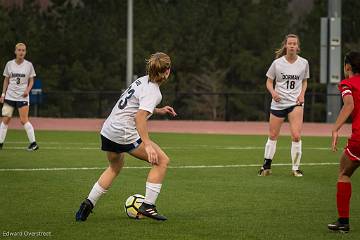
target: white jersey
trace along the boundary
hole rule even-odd
[[[22,96],[28,87],[29,79],[35,77],[36,75],[34,68],[31,62],[25,60],[20,64],[16,64],[15,60],[7,61],[3,74],[4,77],[9,77],[9,84],[6,92],[5,99],[15,101],[29,101],[29,96],[25,97]]]
[[[110,140],[119,144],[129,144],[133,143],[140,138],[140,137],[136,129],[135,116],[139,109],[141,109],[149,112],[148,118],[151,116],[156,106],[161,102],[162,96],[158,84],[149,81],[149,76],[144,76],[134,81],[126,91],[121,96],[114,107],[111,113],[104,123],[100,133],[102,135]]]
[[[296,61],[294,63],[290,63],[286,60],[285,56],[283,56],[273,61],[273,62],[265,75],[269,78],[276,81],[275,90],[279,95],[281,99],[279,102],[272,100],[271,105],[271,109],[276,110],[282,110],[296,105],[297,99],[301,92],[302,88],[302,84],[303,80],[309,78],[309,66],[308,61],[304,58],[298,56]]]

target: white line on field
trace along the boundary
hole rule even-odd
[[[106,168],[107,167],[75,167],[71,168],[11,168],[6,168],[0,169],[0,172],[15,172],[36,171],[61,171],[84,170],[102,170]],[[239,168],[254,167],[258,167],[261,165],[257,164],[238,164],[236,165],[196,165],[174,166],[169,166],[169,168],[174,169],[196,169],[217,168]],[[323,163],[303,163],[300,165],[305,166],[321,166],[338,165],[338,163],[334,163],[327,162]],[[146,166],[141,166],[137,167],[123,167],[126,169],[149,169],[152,167]],[[275,166],[290,166],[293,164],[285,163],[276,163],[271,165]]]
[[[265,147],[243,146],[244,147],[236,146],[222,146],[200,145],[198,146],[195,145],[191,146],[181,146],[177,147],[173,146],[168,146],[162,147],[162,149],[167,150],[200,150],[204,149],[223,150],[263,150],[264,148]],[[53,146],[55,147],[51,146],[50,147],[46,146],[41,146],[41,144],[38,145],[40,145],[40,149],[49,150],[100,150],[100,147],[71,147],[57,146],[59,147]],[[331,147],[305,147],[302,149],[307,150],[320,150],[320,151],[324,150],[329,151]],[[25,147],[7,146],[5,146],[4,149],[17,150],[21,150],[26,149]],[[278,150],[288,150],[291,148],[287,147],[277,147]]]

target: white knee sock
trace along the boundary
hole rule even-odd
[[[154,183],[146,182],[146,193],[144,202],[148,204],[155,205],[156,200],[160,192],[162,185],[163,184],[158,184]]]
[[[0,130],[0,143],[3,143],[5,139],[7,133],[8,125],[7,125],[2,122],[1,121]]]
[[[94,185],[87,198],[91,201],[94,206],[101,196],[107,192],[107,190],[103,189],[98,183],[97,181]]]
[[[300,141],[298,142],[292,142],[291,150],[292,168],[293,172],[295,170],[299,170],[300,163],[302,154],[302,142]]]
[[[266,159],[270,159],[272,160],[274,156],[276,149],[276,145],[277,141],[275,140],[268,139],[266,144],[265,147],[264,158]]]
[[[32,143],[36,141],[35,138],[34,128],[33,127],[31,123],[30,122],[26,122],[24,125],[24,128],[26,132],[30,143]]]

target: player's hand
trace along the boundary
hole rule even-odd
[[[297,105],[302,105],[304,102],[304,98],[306,98],[302,95],[300,95],[297,99]]]
[[[272,98],[273,98],[275,102],[279,102],[281,99],[278,93],[274,91],[272,94]]]
[[[332,132],[332,151],[335,152],[337,151],[337,147],[338,135],[338,131],[334,130]]]
[[[29,95],[29,91],[26,90],[23,94],[23,95],[21,96],[26,97]]]
[[[158,163],[158,155],[157,153],[151,144],[152,143],[147,143],[149,144],[145,144],[145,150],[147,154],[148,158],[148,161],[153,165],[157,165]]]
[[[0,97],[0,103],[4,103],[4,98],[6,97]]]
[[[157,111],[158,114],[163,115],[168,114],[174,117],[178,115],[177,114],[172,107],[168,106],[166,106],[162,108],[159,108]]]

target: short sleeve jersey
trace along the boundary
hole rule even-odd
[[[278,103],[272,100],[271,109],[276,110],[282,110],[296,105],[297,99],[301,92],[302,88],[302,83],[304,79],[308,79],[310,75],[309,72],[309,66],[308,61],[304,58],[298,56],[296,61],[294,63],[290,63],[286,60],[285,55],[273,61],[271,65],[266,74],[267,77],[275,81],[275,90],[279,95],[281,99]]]
[[[152,115],[155,108],[162,100],[162,96],[159,87],[159,85],[150,81],[148,76],[144,76],[134,81],[122,95],[113,108],[111,113],[104,123],[101,132],[102,135],[110,140],[119,144],[129,144],[133,143],[140,138],[136,129],[135,116],[139,109],[144,110],[149,112],[148,118]]]
[[[23,97],[24,91],[25,93],[27,86],[28,88],[29,79],[36,76],[34,68],[31,62],[25,60],[20,64],[16,64],[15,60],[7,61],[3,74],[4,77],[9,77],[9,84],[6,93],[5,99],[15,101],[29,101],[29,96]]]
[[[360,142],[360,108],[359,110],[360,104],[360,76],[358,75],[353,76],[353,77],[346,79],[343,80],[339,83],[338,88],[341,93],[343,99],[346,95],[351,95],[353,98],[354,104],[354,108],[352,114],[352,132],[351,139]]]

